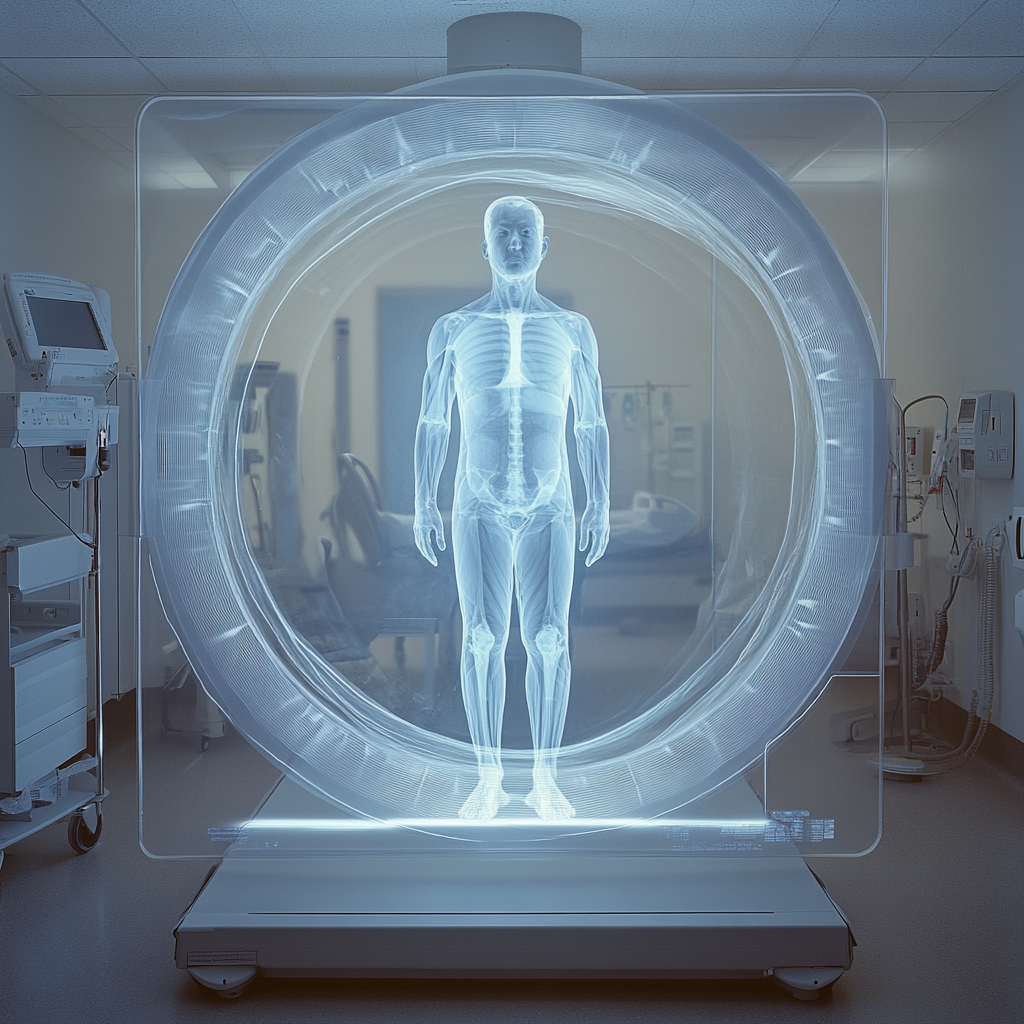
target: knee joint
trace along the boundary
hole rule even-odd
[[[546,625],[539,632],[536,639],[536,646],[541,655],[553,655],[561,653],[565,648],[565,638],[561,630],[552,625]]]
[[[493,634],[485,624],[481,624],[472,628],[469,635],[468,646],[471,652],[475,655],[483,655],[488,654],[493,650],[495,638]]]

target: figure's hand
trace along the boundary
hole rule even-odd
[[[418,507],[415,509],[413,530],[416,546],[423,556],[434,566],[439,563],[431,540],[431,533],[435,534],[437,549],[444,552],[446,546],[443,523],[439,512],[435,504],[432,503],[423,508]]]
[[[607,503],[597,504],[588,503],[581,524],[579,548],[581,552],[590,549],[584,564],[589,567],[603,555],[608,544],[610,531],[608,507]]]

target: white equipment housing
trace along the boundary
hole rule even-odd
[[[1014,452],[1014,394],[1008,391],[978,391],[960,395],[957,423],[960,475],[967,478],[990,479],[1010,479],[1013,474]]]

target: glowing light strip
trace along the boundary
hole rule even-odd
[[[475,821],[456,818],[395,819],[387,821],[355,819],[320,820],[298,819],[255,819],[237,827],[237,830],[354,831],[392,830],[401,828],[426,831],[434,829],[499,830],[504,828],[559,829],[605,829],[634,828],[658,829],[663,828],[683,828],[749,831],[764,831],[766,827],[779,825],[774,819],[724,820],[682,819],[600,818],[575,819],[548,822],[535,818],[498,818],[487,821]]]

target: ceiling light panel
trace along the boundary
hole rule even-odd
[[[767,3],[762,0],[731,0],[727,4],[717,0],[696,0],[686,24],[679,48],[679,56],[730,57],[752,56],[767,57],[797,57],[835,6],[835,0],[777,0]]]
[[[990,0],[980,9],[938,49],[936,56],[1024,56],[1024,4],[1019,0]]]
[[[112,56],[130,56],[129,52],[101,25],[74,0],[5,0],[2,6],[2,31],[0,35],[0,57]]]
[[[4,63],[7,68],[42,92],[49,95],[86,93],[125,94],[157,93],[164,91],[162,84],[137,59],[130,57],[109,58],[5,58]]]
[[[862,0],[839,0],[834,10],[808,45],[804,55],[818,57],[855,56],[929,56],[956,29],[980,7],[983,0],[890,0],[884,3],[866,3]]]
[[[444,55],[421,51],[422,41],[409,39],[403,25],[403,14],[399,0],[376,0],[372,4],[362,0],[234,0],[234,5],[249,25],[262,52],[269,57],[399,57]],[[455,20],[446,7],[438,12],[438,18]]]
[[[248,27],[231,0],[178,0],[156,3],[126,3],[122,0],[81,0],[132,53],[141,56],[243,56],[259,55],[259,50]]]

